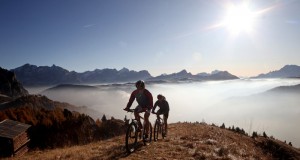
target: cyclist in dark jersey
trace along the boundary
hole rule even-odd
[[[123,110],[128,111],[136,98],[138,105],[135,109],[134,112],[135,118],[139,123],[139,127],[142,128],[142,126],[140,120],[139,113],[144,112],[145,129],[146,133],[146,139],[149,132],[149,120],[150,112],[153,107],[153,98],[151,93],[146,89],[145,90],[145,85],[144,81],[140,80],[136,82],[135,85],[137,89],[132,92],[128,103],[127,104],[126,108]]]
[[[163,118],[165,126],[165,131],[166,131],[165,135],[167,135],[167,130],[168,132],[167,125],[168,127],[167,121],[169,114],[169,106],[168,102],[167,102],[165,97],[163,95],[159,94],[157,97],[158,100],[156,101],[152,110],[152,113],[155,113],[155,110],[157,106],[160,108],[157,112],[156,114],[159,115],[163,114]]]

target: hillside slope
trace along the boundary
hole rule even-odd
[[[16,98],[21,96],[28,95],[28,92],[17,79],[15,73],[12,72],[7,70],[0,67],[0,97],[4,97],[2,96],[5,95],[12,98]]]
[[[148,146],[140,145],[137,151],[129,155],[126,152],[124,146],[124,136],[120,136],[107,140],[95,142],[85,145],[66,148],[42,151],[32,151],[19,158],[13,158],[16,159],[74,159],[129,159],[127,160],[134,159],[266,159],[300,159],[300,154],[299,149],[297,149],[277,140],[262,137],[252,138],[248,136],[231,131],[227,129],[222,129],[218,127],[204,124],[177,123],[169,125],[169,134],[166,139],[153,142]]]

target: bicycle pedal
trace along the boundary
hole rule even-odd
[[[144,139],[143,142],[148,143],[150,143],[150,140],[148,139]]]

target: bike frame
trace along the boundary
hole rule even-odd
[[[138,120],[132,117],[133,112],[134,114],[134,109],[131,109],[127,111],[132,113],[131,114],[130,117],[131,121],[127,130],[126,135],[126,140],[125,145],[128,152],[130,153],[134,151],[137,144],[137,138],[142,139],[143,139],[144,146],[151,142],[152,138],[152,126],[150,122],[149,121],[150,136],[150,140],[148,141],[146,140],[145,135],[145,130],[144,125],[145,127],[145,121],[141,122],[142,126],[142,128],[139,127]],[[130,139],[133,138],[135,139],[133,144],[128,144],[129,139]],[[134,135],[132,137],[131,133],[132,134],[131,130],[132,131],[130,127],[134,127],[133,130]],[[142,129],[142,133],[141,131],[139,135],[137,135],[139,130],[141,130]],[[139,115],[139,118],[143,120],[145,119]],[[130,147],[129,149],[128,145],[133,145],[133,147]]]
[[[154,129],[154,140],[157,141],[158,139],[158,134],[161,134],[163,139],[164,139],[165,135],[165,128],[164,119],[160,117],[161,116],[156,113],[154,113],[157,117],[155,122]]]

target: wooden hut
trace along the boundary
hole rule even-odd
[[[0,157],[7,157],[18,156],[22,155],[28,151],[28,146],[27,146],[30,140],[27,131],[29,127],[30,129],[30,125],[7,119],[1,122],[0,123]]]

